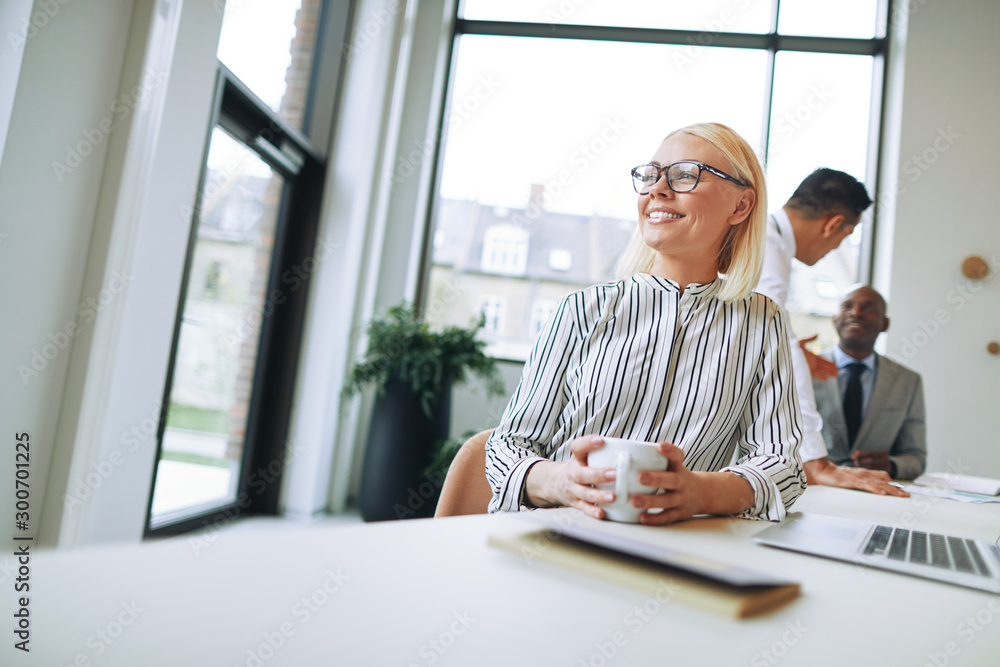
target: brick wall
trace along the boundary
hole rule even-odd
[[[280,105],[279,114],[296,128],[301,128],[309,87],[314,48],[320,15],[322,0],[303,0],[295,18],[296,34],[290,46],[291,61],[285,75],[286,89]],[[241,341],[233,404],[229,412],[231,428],[227,442],[226,457],[237,461],[241,460],[245,436],[245,428],[258,347],[260,327],[256,327]],[[265,210],[259,224],[260,240],[255,253],[249,312],[263,312],[266,296],[268,274],[271,262],[275,227],[284,179],[276,175],[267,186],[264,196]],[[257,318],[246,320],[256,322]],[[296,224],[293,219],[288,224]]]

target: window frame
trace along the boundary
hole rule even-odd
[[[347,58],[342,48],[354,17],[355,2],[322,1],[309,85],[301,132],[277,114],[221,62],[217,61],[216,85],[211,116],[204,142],[202,165],[192,206],[191,225],[178,299],[159,424],[143,537],[151,538],[175,535],[210,526],[228,524],[238,517],[254,515],[274,515],[279,512],[281,483],[289,458],[288,440],[299,356],[302,349],[310,279],[307,273],[298,288],[282,290],[286,298],[262,322],[249,401],[244,443],[235,497],[232,501],[214,504],[153,523],[152,508],[158,464],[160,460],[185,303],[189,289],[198,289],[191,282],[191,268],[198,235],[201,199],[209,173],[207,161],[213,133],[218,126],[284,177],[265,295],[280,286],[281,276],[315,255],[322,200],[334,125]]]

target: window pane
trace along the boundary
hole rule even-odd
[[[278,207],[284,180],[259,158],[220,129],[215,129],[209,150],[208,167],[175,361],[166,425],[154,491],[151,522],[155,524],[192,508],[234,502],[262,320],[267,311],[265,299]]]
[[[606,42],[472,36],[460,38],[445,135],[444,159],[434,225],[432,267],[425,313],[434,324],[466,324],[480,313],[485,295],[504,296],[503,318],[493,318],[493,330],[487,335],[493,355],[524,359],[540,325],[532,304],[556,301],[570,291],[610,279],[614,264],[636,225],[636,194],[631,185],[630,168],[648,161],[669,130],[710,119],[731,125],[755,147],[760,143],[766,61],[765,51],[706,48],[689,60],[684,47]]]
[[[677,0],[663,0],[638,2],[634,0],[555,0],[547,2],[532,0],[465,0],[461,11],[465,19],[478,20],[616,26],[703,31],[708,33],[723,32],[768,33],[772,0],[707,0],[696,2]]]
[[[321,0],[242,0],[226,3],[218,52],[219,59],[267,105],[297,128],[301,129],[310,78]]]
[[[767,174],[771,210],[775,210],[787,200],[801,180],[816,168],[827,167],[843,171],[863,182],[869,180],[867,172],[873,59],[867,56],[781,52],[776,56]],[[837,342],[830,318],[836,311],[841,293],[859,279],[860,253],[863,226],[871,223],[871,208],[862,218],[862,224],[836,249],[812,267],[794,262],[788,304],[796,333],[804,337],[818,332],[824,348]]]
[[[839,0],[835,2],[816,2],[816,0],[780,0],[778,30],[780,34],[870,39],[875,37],[878,0]]]

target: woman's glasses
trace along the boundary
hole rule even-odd
[[[749,187],[749,185],[715,168],[703,163],[695,161],[679,161],[663,167],[653,164],[639,165],[631,170],[633,185],[638,194],[647,194],[652,186],[665,174],[668,187],[673,191],[679,193],[692,192],[699,183],[702,173],[706,171],[742,187]]]

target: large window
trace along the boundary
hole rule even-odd
[[[611,278],[614,263],[635,227],[636,199],[628,178],[630,168],[647,160],[668,130],[709,119],[732,126],[754,146],[766,166],[770,211],[779,208],[806,174],[821,166],[845,170],[875,190],[874,152],[878,136],[887,3],[870,0],[830,3],[761,1],[663,2],[655,5],[602,1],[554,3],[466,0],[457,19],[448,102],[444,116],[429,271],[425,291],[428,299],[447,292],[450,306],[426,314],[436,324],[468,323],[482,306],[484,296],[505,297],[505,327],[491,337],[491,351],[499,357],[524,360],[539,327],[540,303],[554,302],[570,291]],[[834,340],[829,322],[840,290],[866,276],[865,252],[873,214],[867,213],[856,235],[816,267],[795,266],[789,305],[799,334],[820,333],[823,343]]]
[[[203,526],[223,513],[227,520],[244,513],[273,513],[277,508],[278,488],[285,461],[287,428],[308,281],[321,258],[315,249],[319,207],[333,107],[332,100],[340,70],[339,44],[347,28],[350,3],[326,6],[323,0],[244,0],[226,3],[219,49],[219,68],[213,121],[198,196],[192,204],[192,231],[164,400],[167,414],[159,435],[159,451],[147,527],[148,534],[164,534]],[[341,31],[325,47],[319,38],[323,26]],[[335,74],[321,81],[322,71]]]
[[[250,399],[263,319],[273,307],[266,295],[279,206],[286,179],[258,155],[217,126],[211,140],[194,247],[188,275],[189,280],[175,356],[168,412],[152,506],[153,522],[200,507],[236,501]]]

